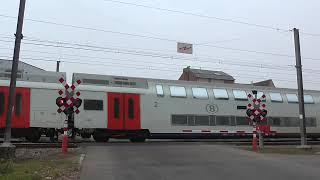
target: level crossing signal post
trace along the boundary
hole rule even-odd
[[[248,97],[252,102],[252,105],[250,102],[247,106],[247,110],[246,113],[248,117],[247,117],[253,126],[253,132],[252,149],[257,152],[257,134],[256,134],[258,131],[259,143],[259,149],[263,149],[264,147],[264,134],[270,132],[270,127],[268,126],[263,126],[262,123],[267,122],[267,117],[266,119],[267,114],[266,105],[262,102],[267,98],[264,94],[260,97],[258,99],[258,94],[256,90],[253,90],[252,93],[254,95],[249,94]]]
[[[81,80],[78,80],[73,84],[71,86],[67,84],[64,78],[60,78],[59,81],[64,87],[64,90],[59,90],[58,92],[59,96],[56,100],[56,104],[58,107],[57,113],[61,113],[63,112],[66,116],[67,117],[65,121],[64,122],[63,129],[64,133],[63,134],[62,147],[62,151],[65,155],[68,151],[68,136],[69,138],[68,131],[72,129],[74,125],[73,118],[74,113],[79,114],[80,112],[79,107],[80,107],[82,103],[82,99],[80,97],[80,92],[75,90],[77,86],[81,84]],[[71,135],[75,134],[71,131]]]

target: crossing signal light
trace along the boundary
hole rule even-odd
[[[56,104],[58,107],[62,107],[64,105],[65,99],[61,97],[58,97],[56,100]]]
[[[77,97],[74,101],[74,105],[77,109],[78,108],[80,107],[82,103],[82,99],[78,98]]]
[[[267,112],[268,113],[266,109],[263,109],[261,113],[262,116],[265,117],[267,116]]]
[[[249,109],[247,109],[246,113],[248,117],[252,116],[253,114],[253,110]]]

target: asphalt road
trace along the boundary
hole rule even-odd
[[[86,147],[86,156],[83,162],[81,173],[81,180],[159,180],[195,180],[200,179],[204,180],[208,179],[213,180],[232,180],[236,179],[257,180],[274,180],[278,179],[285,180],[302,180],[300,179],[316,180],[320,180],[320,156],[299,156],[260,154],[237,149],[230,146],[215,145],[195,142],[187,143],[179,142],[181,143],[143,143],[139,144],[125,143],[95,146],[90,146]]]

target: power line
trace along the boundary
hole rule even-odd
[[[33,39],[29,41],[54,43],[54,45],[50,44],[36,43],[24,43],[26,44],[42,46],[61,48],[75,49],[82,50],[95,51],[112,52],[110,53],[126,54],[144,56],[152,57],[157,58],[176,59],[192,61],[196,58],[181,58],[170,55],[157,54],[148,52],[131,50],[116,49],[108,47],[103,47],[92,45],[87,45],[63,42],[51,41],[45,40]],[[282,70],[286,69],[287,70],[292,68],[288,67],[293,65],[289,65],[285,67],[283,66],[271,66],[259,64],[255,65],[239,64],[224,62],[220,60],[224,58],[215,58],[210,57],[205,59],[210,59],[210,61],[200,61],[199,59],[199,62],[204,62],[213,63],[212,60],[218,61],[220,65],[221,64],[233,65],[243,67],[254,67],[264,69],[278,69]],[[313,72],[319,70],[309,69],[305,69],[305,71],[309,71]],[[55,45],[58,44],[63,44],[72,45],[71,47],[69,46]],[[90,47],[88,48],[83,48],[75,47],[73,46]],[[98,48],[100,50],[98,50],[94,48]],[[11,42],[9,41],[3,41],[6,42]]]
[[[131,66],[121,64],[117,63],[110,63],[94,62],[96,63],[88,62],[72,61],[68,61],[62,60],[61,62],[69,63],[73,64],[92,65],[105,66],[109,67],[115,65],[117,65],[117,67],[131,68],[136,69],[151,70],[155,71],[176,72],[181,72],[180,70],[168,69],[160,69],[155,67],[149,66],[149,67]],[[263,76],[254,76],[250,75],[246,74],[248,75],[237,75],[233,77],[245,78],[243,77],[250,78],[266,78]],[[52,62],[56,62],[56,60],[43,59],[31,58],[24,58],[22,59],[27,59],[35,61],[41,61]],[[288,79],[280,79],[272,77],[269,77],[276,81],[289,82],[296,82],[296,81]],[[310,83],[319,84],[319,83],[312,81],[305,81],[306,83]]]
[[[156,10],[163,11],[180,14],[193,16],[202,18],[218,20],[219,21],[223,21],[238,24],[246,25],[255,27],[260,28],[272,30],[280,32],[288,32],[292,31],[291,29],[281,28],[273,26],[260,24],[257,24],[244,21],[241,21],[233,19],[223,18],[219,17],[200,14],[178,10],[169,9],[156,7],[147,5],[139,4],[135,3],[127,2],[112,0],[104,0],[102,1],[108,2],[133,6],[151,9]],[[311,36],[315,36],[320,37],[320,34],[310,33],[301,32],[301,34],[303,34]]]
[[[79,26],[66,24],[53,22],[48,21],[38,20],[26,18],[25,20],[30,21],[36,22],[49,24],[61,26],[76,28],[81,29],[97,31],[111,33],[119,34],[123,35],[132,36],[143,38],[153,39],[166,41],[173,42],[178,42],[180,41],[176,40],[164,38],[152,36],[141,35],[129,33],[125,33],[116,31],[111,31],[103,29],[100,29],[88,27]],[[235,51],[252,53],[268,55],[286,57],[292,58],[295,56],[291,55],[277,53],[260,51],[243,49],[227,47],[212,45],[211,45],[204,43],[193,43],[196,45],[208,47],[210,47],[222,49]],[[16,18],[13,16],[11,16],[0,14],[0,16],[8,18]],[[306,57],[308,58],[303,58],[305,59],[320,60],[320,59],[310,58]]]
[[[66,44],[71,45],[73,46],[66,46],[58,45],[54,44],[54,45],[50,44],[36,43],[32,43],[27,42],[23,43],[25,44],[50,47],[63,48],[73,49],[90,51],[107,52],[115,53],[120,54],[126,54],[151,57],[157,58],[176,59],[192,61],[195,58],[181,58],[170,55],[157,54],[148,52],[117,49],[112,49],[114,48],[96,46],[79,44],[69,43],[63,42],[53,42],[55,43]],[[239,64],[224,62],[220,59],[216,58],[207,58],[205,59],[210,59],[210,61],[199,60],[199,62],[203,62],[213,63],[212,60],[216,61],[220,64],[234,65],[244,67],[252,67],[264,69],[277,69],[282,70],[287,69],[285,70],[292,69],[288,66],[271,66],[259,64],[255,65]],[[307,69],[306,70],[312,71],[316,71],[318,70],[311,69]],[[52,43],[53,41],[40,41],[43,42],[48,42]],[[82,46],[80,47],[73,47],[75,46]],[[38,41],[36,40],[30,40],[33,41]],[[9,41],[3,41],[6,42],[11,42]],[[84,47],[89,47],[87,48],[82,48]]]
[[[119,4],[123,4],[133,6],[140,7],[157,10],[180,14],[194,16],[208,19],[212,19],[220,21],[222,21],[239,24],[257,27],[257,28],[261,28],[266,29],[278,31],[289,31],[288,29],[275,27],[266,25],[251,23],[243,21],[236,20],[234,19],[230,19],[212,16],[207,15],[188,12],[177,10],[162,8],[151,6],[133,3],[120,1],[112,0],[104,0],[102,1],[115,3]]]

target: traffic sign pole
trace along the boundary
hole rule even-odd
[[[68,136],[68,132],[69,128],[73,128],[74,127],[69,127],[69,121],[73,120],[70,118],[75,112],[76,114],[80,113],[79,109],[77,109],[81,106],[82,102],[82,100],[78,97],[80,96],[80,92],[78,90],[75,94],[75,91],[76,87],[81,84],[81,80],[77,80],[75,83],[70,86],[68,85],[64,79],[65,78],[60,78],[59,81],[64,87],[66,91],[61,90],[57,91],[60,96],[56,99],[56,103],[58,107],[58,108],[57,112],[60,113],[64,112],[67,117],[67,118],[64,122],[63,131],[62,148],[62,152],[63,154],[67,154],[68,150],[68,140],[69,142]]]
[[[250,94],[249,93],[248,98],[252,101],[252,105],[250,102],[247,106],[247,110],[246,113],[248,117],[248,120],[251,121],[251,122],[253,126],[253,133],[252,147],[253,151],[257,151],[257,134],[258,132],[259,140],[259,149],[263,149],[264,147],[264,134],[266,130],[270,131],[270,128],[266,128],[266,127],[261,125],[261,121],[262,122],[266,121],[266,118],[265,118],[267,114],[266,105],[264,104],[261,105],[261,103],[266,97],[267,96],[263,95],[259,98],[258,99],[258,94],[256,90],[253,90],[252,92],[254,96],[253,96]]]
[[[68,150],[68,120],[65,120],[64,123],[64,129],[63,129],[64,131],[62,143],[62,152],[63,154],[67,154]]]
[[[257,137],[256,133],[255,126],[253,126],[253,136],[252,145],[252,149],[253,151],[257,151]]]

